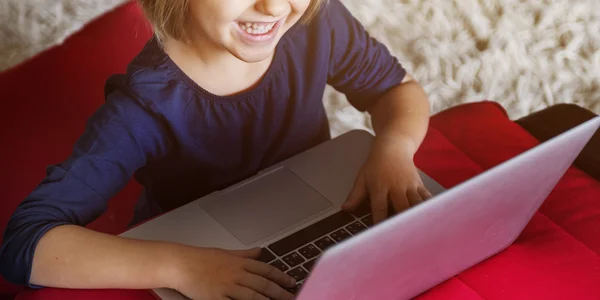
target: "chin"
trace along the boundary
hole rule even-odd
[[[247,63],[256,63],[261,62],[265,60],[270,59],[274,51],[273,46],[268,48],[258,49],[247,49],[235,51],[235,50],[229,52],[238,59]]]

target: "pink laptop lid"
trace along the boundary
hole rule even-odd
[[[375,299],[379,300],[412,298],[506,248],[515,240],[600,125],[600,116],[575,128],[468,181],[449,190],[422,204],[392,218],[328,250],[316,264],[297,298],[301,300],[336,299]]]

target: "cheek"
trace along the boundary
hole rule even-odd
[[[203,1],[196,0],[189,3],[189,9],[191,14],[196,22],[202,24],[203,27],[211,30],[215,30],[224,25],[229,24],[241,15],[243,11],[240,1],[207,0]]]
[[[293,12],[300,14],[303,14],[307,10],[310,5],[311,1],[309,0],[290,0],[290,3],[292,7]]]

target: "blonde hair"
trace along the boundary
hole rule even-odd
[[[188,8],[188,0],[138,0],[141,7],[153,27],[155,34],[159,41],[163,41],[168,38],[172,38],[178,40],[182,40],[186,38],[185,27],[186,16]],[[309,22],[317,15],[322,4],[328,2],[328,0],[311,0],[310,4],[300,21],[305,24]]]

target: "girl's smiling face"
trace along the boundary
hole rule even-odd
[[[186,30],[191,41],[197,46],[207,46],[218,51],[226,51],[244,62],[258,62],[269,58],[281,38],[294,24],[298,22],[311,4],[311,0],[189,0]]]

